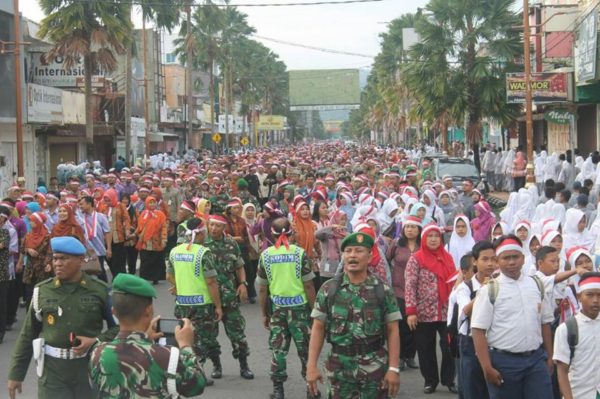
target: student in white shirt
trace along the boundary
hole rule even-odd
[[[554,319],[553,313],[543,298],[544,294],[543,285],[533,277],[523,275],[521,272],[524,261],[524,253],[521,241],[514,234],[498,238],[494,245],[498,265],[501,272],[499,277],[481,288],[475,300],[471,322],[472,333],[475,349],[485,377],[491,399],[545,399],[552,398],[552,387],[549,370],[553,370],[552,353],[551,323]]]
[[[488,391],[482,369],[477,359],[471,334],[470,319],[472,312],[475,294],[489,281],[496,268],[496,255],[492,244],[487,241],[479,241],[473,248],[472,253],[474,260],[476,273],[473,278],[460,284],[457,288],[457,301],[460,314],[459,319],[459,365],[458,370],[461,377],[462,399],[485,399],[489,398]]]
[[[568,338],[567,323],[560,324],[556,332],[553,358],[557,365],[557,373],[561,391],[564,399],[596,399],[600,394],[600,320],[598,316],[600,311],[600,272],[584,273],[579,282],[578,298],[581,305],[581,310],[575,317],[577,328],[577,343],[572,354]]]

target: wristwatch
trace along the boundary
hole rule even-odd
[[[248,286],[248,285],[247,281],[242,281],[237,285],[243,285]]]
[[[396,367],[388,367],[388,371],[391,371],[397,373],[395,374],[400,374],[400,369]]]

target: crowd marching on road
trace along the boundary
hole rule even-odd
[[[0,344],[7,333],[17,337],[8,372],[8,395],[13,399],[20,393],[32,357],[35,361],[39,398],[163,398],[200,395],[224,377],[218,326],[222,324],[244,381],[256,378],[248,363],[251,352],[241,305],[247,303],[260,307],[265,345],[271,351],[270,375],[273,387],[264,397],[285,398],[288,360],[299,359],[307,398],[362,399],[396,397],[404,370],[420,369],[424,394],[433,394],[440,386],[464,399],[600,399],[600,217],[596,217],[600,186],[598,151],[583,159],[577,150],[559,155],[539,151],[534,160],[536,184],[525,186],[527,160],[520,149],[505,151],[490,145],[481,150],[481,180],[438,174],[432,147],[409,149],[326,142],[217,155],[190,150],[182,157],[157,153],[141,164],[129,167],[121,160],[107,171],[97,164],[84,166],[82,175],[60,173],[47,184],[40,180],[33,190],[20,178],[0,203]],[[172,296],[172,317],[155,316],[156,285],[167,280]],[[511,192],[503,210],[491,201],[490,190]],[[13,330],[19,305],[28,308],[20,331]],[[298,356],[288,353],[293,340]]]

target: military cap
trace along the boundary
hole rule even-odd
[[[129,294],[144,297],[156,298],[157,294],[155,288],[146,280],[137,276],[125,273],[120,273],[113,281],[113,292]]]
[[[66,254],[68,255],[81,256],[86,254],[86,249],[84,245],[76,238],[70,236],[54,237],[50,241],[51,248],[53,252]]]
[[[356,232],[345,237],[341,243],[341,250],[343,251],[348,246],[361,246],[371,249],[374,245],[374,239],[369,235],[365,233],[360,232]]]

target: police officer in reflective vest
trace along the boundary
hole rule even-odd
[[[191,320],[195,333],[194,350],[203,363],[212,355],[220,350],[217,340],[218,332],[218,323],[222,316],[222,309],[217,282],[217,274],[213,255],[209,249],[201,245],[206,235],[206,227],[201,219],[193,218],[188,221],[186,234],[190,241],[179,245],[171,250],[168,261],[167,280],[174,285],[172,292],[176,295],[175,316],[179,318],[187,318]],[[211,386],[212,381],[206,383]]]
[[[308,259],[303,249],[288,242],[288,238],[293,233],[289,221],[285,218],[279,218],[272,223],[272,233],[276,243],[261,254],[257,275],[257,281],[260,286],[259,298],[263,315],[263,324],[270,332],[269,342],[272,352],[271,377],[274,387],[271,399],[284,399],[283,383],[287,380],[286,365],[286,357],[290,344],[290,339],[294,340],[302,366],[302,376],[306,377],[306,364],[308,357],[308,348],[310,329],[310,314],[315,298],[315,292],[312,280],[315,276],[311,269]],[[313,397],[307,392],[309,398]]]

